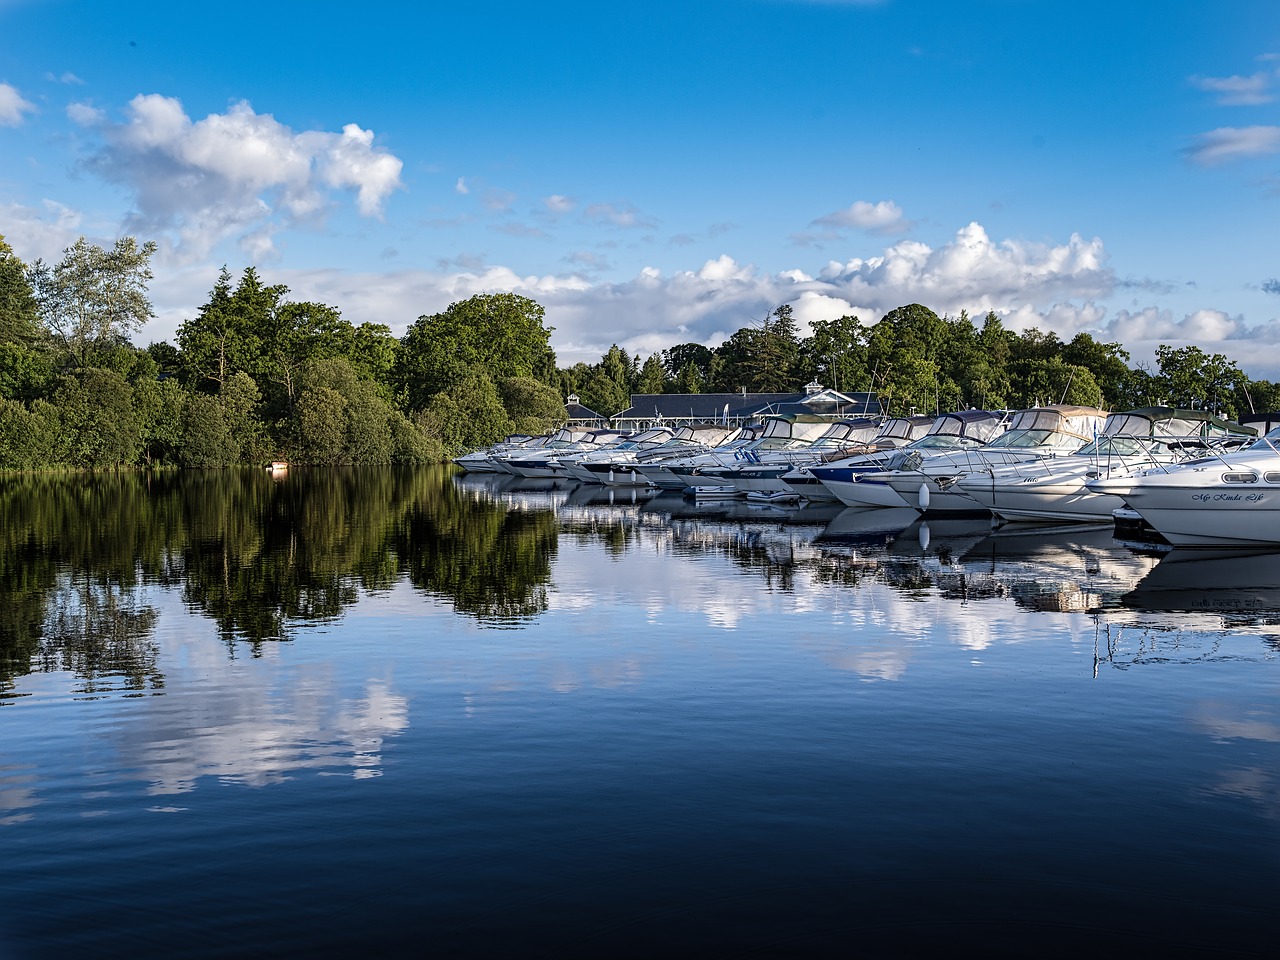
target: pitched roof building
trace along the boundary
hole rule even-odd
[[[567,426],[605,426],[608,422],[608,418],[581,404],[579,396],[575,393],[568,396],[565,406]]]
[[[814,382],[807,385],[802,393],[777,393],[646,394],[632,394],[630,407],[610,418],[616,426],[632,428],[659,423],[720,422],[740,424],[766,416],[782,414],[813,414],[834,419],[856,416],[879,416],[882,412],[878,397],[873,393],[845,394]]]

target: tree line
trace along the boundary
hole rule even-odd
[[[154,314],[148,295],[155,245],[127,237],[104,249],[80,238],[55,264],[23,262],[0,236],[0,469],[97,468],[156,466],[211,467],[282,460],[315,464],[437,462],[515,432],[542,433],[564,421],[564,398],[575,392],[583,404],[608,417],[628,407],[632,393],[790,392],[813,380],[846,392],[875,391],[892,413],[968,407],[1024,407],[1047,402],[1068,402],[1122,409],[1157,403],[1211,408],[1228,417],[1280,407],[1280,385],[1247,377],[1233,362],[1195,347],[1159,347],[1156,370],[1133,364],[1124,347],[1081,333],[1068,342],[1042,330],[1010,331],[993,312],[977,324],[966,314],[942,318],[921,304],[904,305],[868,325],[854,315],[817,323],[802,338],[789,304],[743,326],[718,347],[683,343],[642,358],[613,344],[597,363],[558,368],[541,304],[516,294],[479,294],[417,319],[400,338],[383,322],[351,323],[330,305],[296,298],[286,285],[269,283],[251,266],[235,277],[224,267],[201,306],[179,325],[174,342],[138,347],[130,340]]]

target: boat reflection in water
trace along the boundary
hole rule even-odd
[[[1141,610],[1238,615],[1272,615],[1266,621],[1280,623],[1280,552],[1216,551],[1173,549],[1124,598],[1125,605]]]

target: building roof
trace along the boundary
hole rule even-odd
[[[577,394],[570,394],[565,405],[566,418],[569,423],[593,422],[605,423],[609,418],[581,404]]]
[[[879,401],[874,393],[847,394],[811,385],[805,391],[785,393],[632,394],[629,408],[610,418],[615,421],[742,421],[770,415],[791,414],[813,414],[833,418],[881,413]]]

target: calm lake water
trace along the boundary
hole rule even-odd
[[[1280,558],[1273,555],[1140,557],[1112,543],[1109,529],[993,529],[983,519],[923,523],[894,511],[758,508],[455,475],[449,470],[193,472],[159,477],[0,477],[0,958],[471,956],[891,956],[918,949],[1014,956],[1170,950],[1272,956],[1280,893]]]

